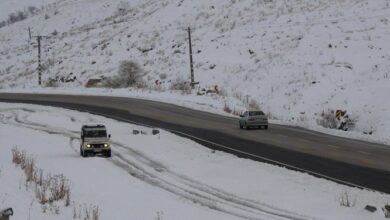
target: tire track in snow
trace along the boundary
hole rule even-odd
[[[152,159],[130,147],[119,142],[111,141],[111,143],[114,147],[113,152],[113,156],[109,161],[127,172],[132,176],[142,181],[165,190],[200,205],[231,215],[245,219],[273,219],[277,220],[292,219],[300,220],[311,219],[315,219],[298,214],[255,201],[243,198],[237,196],[199,182],[183,175],[172,172],[159,162]],[[51,111],[34,110],[26,108],[9,108],[7,109],[0,109],[0,123],[13,125],[69,138],[69,145],[75,153],[79,151],[79,132],[68,130],[65,128],[52,127],[45,123],[37,123],[28,119],[32,114],[45,112],[46,113]],[[73,115],[63,115],[69,117],[72,122],[76,120]],[[93,118],[89,117],[88,120],[93,121]]]

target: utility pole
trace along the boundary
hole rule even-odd
[[[30,42],[32,37],[31,35],[31,31],[30,27],[28,27],[29,37]]]
[[[41,75],[42,77],[42,72],[41,55],[41,41],[43,37],[48,37],[46,36],[39,35],[37,36],[32,36],[37,38],[38,50],[38,84],[40,85],[42,84]]]
[[[41,42],[42,36],[38,35],[37,37],[38,45],[38,83],[40,86],[42,82],[41,79],[42,72],[41,59]]]
[[[192,88],[194,89],[194,86],[199,83],[196,83],[194,77],[193,60],[192,48],[191,37],[191,31],[190,27],[188,27],[188,31],[189,45],[190,62],[191,81],[191,83],[190,83]]]

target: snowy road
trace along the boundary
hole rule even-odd
[[[128,121],[166,129],[172,131],[180,132],[204,145],[214,149],[222,150],[239,156],[273,164],[282,165],[292,169],[310,173],[314,175],[323,177],[356,186],[360,186],[385,192],[390,192],[390,165],[387,161],[390,157],[390,150],[389,146],[333,136],[299,128],[272,124],[267,132],[258,130],[246,131],[238,130],[237,119],[222,116],[159,102],[149,101],[139,99],[101,96],[86,96],[31,94],[0,94],[1,99],[16,102],[22,102],[56,106],[90,112],[127,122]]]
[[[157,136],[151,135],[150,129],[118,122],[97,116],[65,110],[27,105],[21,105],[8,104],[0,109],[0,124],[1,131],[8,128],[29,130],[46,137],[58,137],[67,141],[59,146],[66,145],[67,149],[57,148],[57,151],[70,151],[73,158],[77,157],[78,161],[83,163],[96,160],[100,161],[104,159],[97,157],[84,160],[79,157],[79,130],[81,123],[105,123],[113,136],[112,144],[113,148],[113,157],[104,161],[105,166],[121,170],[128,174],[126,178],[136,179],[150,186],[154,189],[157,188],[169,194],[168,199],[178,200],[187,205],[197,207],[206,212],[219,213],[224,215],[216,218],[248,219],[323,219],[321,212],[315,211],[302,210],[293,204],[286,204],[273,201],[281,196],[285,190],[279,189],[278,184],[282,185],[288,189],[295,188],[299,191],[287,193],[291,196],[298,195],[306,190],[317,188],[312,186],[313,182],[319,181],[323,185],[333,188],[336,184],[303,175],[307,181],[301,179],[301,174],[268,165],[261,165],[267,172],[267,181],[261,180],[266,176],[255,168],[257,163],[232,157],[223,153],[212,153],[208,150],[192,142],[163,131]],[[132,129],[140,129],[148,134],[135,136],[131,134]],[[290,186],[284,186],[298,175],[299,184],[309,185],[302,188],[293,180]],[[238,170],[252,169],[253,173],[248,171],[240,175],[233,166],[242,165]],[[379,201],[376,194],[353,189],[362,192]],[[275,176],[278,181],[270,189],[270,180],[275,180]],[[270,176],[275,169],[283,173]],[[201,219],[216,219],[205,214]],[[264,198],[270,197],[272,193],[276,194],[274,199],[269,200]],[[167,219],[180,219],[177,215],[172,215]],[[241,185],[231,184],[240,178]],[[5,142],[2,136],[2,146],[6,142],[13,142],[8,138]],[[36,153],[35,149],[27,147],[30,153]],[[310,198],[316,196],[307,194],[301,195]],[[90,178],[97,178],[90,174],[83,174]],[[288,176],[285,180],[280,182],[283,175]],[[52,146],[48,145],[40,147],[44,149]],[[20,137],[20,139],[29,139],[29,137]],[[166,215],[170,215],[170,211],[165,211]],[[316,190],[309,190],[313,193],[317,193]],[[265,186],[257,186],[262,183]],[[262,188],[263,193],[258,192]],[[39,159],[42,155],[37,155]],[[75,169],[79,165],[75,164]]]

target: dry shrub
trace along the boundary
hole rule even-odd
[[[24,169],[26,177],[26,182],[30,182],[35,180],[36,178],[35,166],[35,162],[33,158],[29,157],[28,159],[27,157],[27,161]]]
[[[243,100],[243,96],[241,92],[237,92],[237,91],[233,93],[233,97],[237,99],[242,101]]]
[[[22,167],[24,166],[26,159],[26,153],[25,151],[21,152],[19,151],[17,147],[14,147],[12,150],[12,162],[16,165],[20,165]]]
[[[340,206],[349,207],[354,207],[356,203],[356,198],[352,199],[349,193],[345,191],[343,191],[340,196],[339,201]]]
[[[93,207],[91,211],[92,213],[92,220],[98,220],[99,218],[100,213],[99,208],[100,207],[97,206]]]
[[[226,102],[224,105],[224,111],[228,113],[232,113],[232,111],[230,107]]]
[[[50,184],[49,185],[50,191],[51,193],[50,194],[51,196],[49,200],[51,201],[55,201],[64,200],[70,189],[67,179],[62,175],[57,175],[53,177],[52,177],[48,180]]]
[[[131,7],[130,3],[128,2],[122,1],[117,5],[117,9],[116,14],[119,16],[123,16],[125,15],[130,11]]]
[[[16,146],[12,150],[12,160],[15,165],[21,167],[24,171],[26,175],[26,190],[29,187],[33,189],[37,200],[42,206],[42,212],[46,213],[48,211],[55,214],[60,214],[60,207],[54,202],[64,201],[65,208],[66,207],[70,206],[70,187],[69,180],[62,175],[53,175],[49,174],[45,176],[43,174],[43,170],[39,169],[35,166],[35,160],[29,155],[24,151],[20,151]],[[84,205],[84,209],[81,205],[79,210],[77,210],[75,202],[73,202],[74,206],[73,215],[73,219],[98,220],[101,212],[98,206],[88,206]]]
[[[50,87],[54,88],[59,87],[59,83],[56,79],[50,78],[46,81],[45,86],[46,87]]]
[[[93,220],[98,220],[100,216],[101,210],[100,212],[99,206],[87,206],[85,203],[83,206],[79,205],[77,209],[75,202],[74,204],[73,202],[73,219]]]
[[[167,74],[165,73],[160,74],[159,76],[161,80],[165,80],[167,78]]]
[[[20,167],[24,170],[26,178],[26,187],[32,186],[35,191],[36,198],[41,205],[45,205],[47,203],[52,203],[58,201],[65,200],[65,206],[69,206],[70,202],[70,185],[68,180],[62,175],[48,175],[44,178],[43,171],[35,166],[35,161],[32,156],[28,156],[25,151],[19,151],[16,147],[12,149],[13,163]],[[33,183],[31,184],[27,183]]]
[[[256,100],[253,99],[252,98],[248,104],[248,109],[253,110],[260,110],[260,106]]]
[[[176,80],[171,83],[170,90],[175,90],[182,91],[182,93],[186,94],[190,94],[192,90],[190,83],[191,82],[189,82],[182,78],[177,78]]]
[[[35,194],[38,201],[41,205],[43,205],[47,203],[49,201],[46,196],[46,191],[42,188],[38,188],[35,190]]]
[[[232,114],[236,116],[239,116],[243,113],[241,111],[234,108],[232,112]]]
[[[336,117],[335,111],[333,110],[328,109],[327,112],[323,111],[321,115],[321,118],[317,120],[317,124],[322,126],[326,128],[334,129],[338,129],[346,131],[349,130],[354,129],[358,119],[356,117],[352,117],[349,115],[345,114],[339,121]]]
[[[223,87],[219,89],[219,93],[218,94],[223,97],[227,97],[228,95],[228,93],[225,88],[224,89]]]
[[[89,79],[85,85],[86,88],[98,87],[98,86],[102,81],[102,79]]]
[[[388,205],[385,205],[382,209],[383,212],[386,218],[390,218],[390,204],[386,204]]]
[[[317,120],[317,124],[322,126],[326,128],[336,129],[338,125],[337,118],[336,118],[334,110],[329,110],[328,108],[327,112],[323,111],[321,115],[321,118]]]

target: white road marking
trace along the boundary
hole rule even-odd
[[[338,146],[332,145],[327,144],[327,146],[334,148],[340,148]]]
[[[281,134],[277,134],[278,136],[288,138],[288,136],[286,135]]]
[[[371,153],[363,151],[358,150],[357,152],[361,153],[362,154],[371,155]]]

